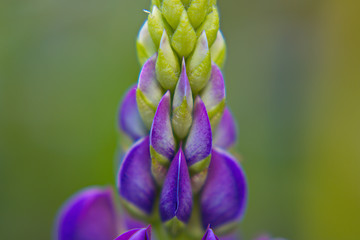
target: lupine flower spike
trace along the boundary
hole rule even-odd
[[[110,188],[91,188],[81,192],[71,199],[60,212],[56,227],[56,240],[151,240],[153,228],[153,238],[160,240],[177,239],[204,240],[235,239],[232,234],[245,212],[247,200],[247,184],[244,172],[238,160],[226,151],[236,143],[237,135],[237,127],[231,112],[226,106],[226,97],[225,84],[221,69],[224,65],[226,54],[226,45],[223,35],[219,29],[219,14],[216,0],[152,0],[148,17],[140,29],[136,44],[137,53],[141,68],[137,84],[131,87],[120,104],[118,124],[121,132],[129,137],[131,144],[121,157],[116,177],[116,186],[122,207],[119,211],[115,206],[115,199]]]

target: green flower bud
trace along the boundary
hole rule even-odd
[[[207,5],[209,0],[192,0],[190,5],[188,9],[187,10],[192,26],[196,29],[204,20],[208,10]]]
[[[214,43],[210,49],[212,61],[217,64],[220,68],[222,68],[225,62],[226,58],[226,46],[224,38],[220,30],[219,30],[217,34],[217,37]]]
[[[170,45],[169,38],[165,30],[163,34],[158,52],[158,56],[156,64],[156,75],[157,79],[162,87],[165,89],[175,90],[174,89],[178,80],[180,69],[179,62],[178,58],[172,49]]]
[[[209,46],[212,46],[217,36],[217,33],[219,29],[219,16],[217,8],[214,6],[213,5],[212,12],[207,15],[204,21],[201,25],[197,30],[197,36],[199,37],[202,33],[205,30]]]
[[[181,15],[184,10],[184,7],[182,2],[180,1],[182,0],[164,0],[162,6],[162,12],[165,18],[170,25],[173,29],[176,29],[179,23]]]
[[[159,0],[152,0],[151,3],[151,8],[149,9],[153,9],[154,6],[157,6],[159,9],[161,6],[161,1]]]
[[[163,34],[164,29],[165,29],[168,35],[172,35],[172,30],[171,28],[168,24],[163,18],[161,11],[156,7],[158,6],[154,6],[151,13],[149,14],[148,19],[148,29],[151,37],[152,37],[154,44],[155,42],[156,47],[159,47],[160,41]]]
[[[187,12],[184,10],[181,16],[179,24],[176,29],[172,37],[171,43],[173,47],[180,57],[187,57],[193,50],[197,39],[196,34],[194,29],[191,25]]]
[[[217,4],[217,0],[209,0],[208,11],[209,14],[212,10],[213,6],[216,6]]]
[[[209,51],[207,38],[205,30],[198,39],[195,49],[191,56],[188,58],[187,63],[188,68],[187,71],[189,80],[193,93],[197,94],[200,90],[204,88],[208,81],[210,77],[211,71],[211,60],[210,51]]]
[[[148,23],[146,20],[139,32],[136,44],[138,59],[141,65],[142,66],[146,61],[149,58],[156,53],[156,47],[150,35],[148,28]]]
[[[191,1],[192,0],[182,0],[182,2],[186,8],[188,7]]]

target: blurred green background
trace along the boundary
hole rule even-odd
[[[249,208],[240,229],[247,240],[264,231],[293,240],[360,239],[360,29],[359,4],[355,2],[331,0],[259,0],[219,1],[222,28],[228,44],[228,57],[224,73],[227,85],[228,103],[238,121],[240,137],[237,149],[242,156],[250,187]],[[2,0],[0,11],[0,239],[49,239],[55,215],[62,203],[72,194],[85,186],[97,184],[114,184],[113,163],[117,140],[116,114],[119,102],[128,87],[136,82],[140,67],[136,61],[135,42],[137,33],[146,16],[142,9],[149,7],[149,1],[91,0],[66,0],[60,1],[42,0],[22,1]]]

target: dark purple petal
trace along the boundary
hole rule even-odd
[[[160,101],[154,118],[150,133],[150,143],[151,147],[155,150],[157,154],[159,154],[165,158],[170,162],[174,155],[176,144],[175,139],[172,132],[172,128],[170,116],[171,108],[171,104],[170,91],[167,91]]]
[[[136,208],[142,214],[148,215],[152,212],[156,194],[156,187],[151,174],[151,161],[149,149],[149,138],[146,137],[136,142],[125,156],[120,168],[118,176],[118,184],[117,184],[120,196],[125,200],[125,207],[129,208],[128,204],[130,204],[130,209]]]
[[[237,139],[237,127],[233,117],[229,109],[225,108],[223,115],[217,128],[214,134],[214,139],[213,144],[218,147],[225,149],[227,149],[234,145]]]
[[[204,103],[208,112],[211,122],[215,121],[219,119],[224,109],[225,105],[225,85],[222,73],[218,66],[216,64],[212,64],[211,76],[208,83],[202,91],[200,96]]]
[[[231,156],[220,149],[213,149],[212,156],[207,179],[200,198],[202,222],[204,228],[210,224],[212,228],[217,229],[235,224],[243,215],[245,210],[247,198],[247,186],[244,173],[236,159]]]
[[[218,238],[210,227],[208,227],[204,236],[202,239],[203,240],[219,240],[219,238]]]
[[[199,172],[200,171],[207,167],[208,162],[207,158],[211,155],[212,141],[212,136],[211,127],[206,108],[200,97],[197,97],[195,101],[194,116],[193,123],[188,136],[184,149],[185,154],[187,162],[191,171]],[[202,161],[206,161],[202,167],[198,168],[197,167],[198,164],[202,164]]]
[[[182,222],[187,223],[190,217],[192,210],[192,193],[191,189],[190,178],[184,154],[181,148],[180,149],[172,161],[166,177],[164,183],[161,194],[160,199],[160,215],[163,222],[166,222],[174,218],[176,218]]]
[[[133,229],[120,235],[120,236],[115,239],[116,240],[151,240],[151,227],[150,225],[146,228]]]
[[[90,187],[78,193],[69,200],[62,208],[59,215],[56,228],[57,234],[57,240],[113,240],[118,233],[118,222],[116,210],[113,200],[113,196],[111,188]]]
[[[142,120],[137,107],[136,96],[136,86],[133,86],[127,93],[122,101],[122,102],[119,113],[119,125],[122,130],[134,140],[138,140],[138,139],[147,135],[148,131],[145,126]]]

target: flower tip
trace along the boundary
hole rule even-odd
[[[209,224],[206,231],[204,236],[203,236],[202,240],[219,240],[219,238],[218,238],[210,227],[210,224]]]
[[[151,240],[151,225],[147,226],[149,227],[143,228],[133,229],[126,232],[122,234],[114,240]]]

